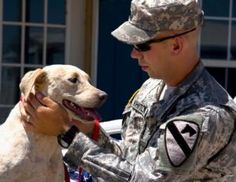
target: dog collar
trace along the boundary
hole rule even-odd
[[[78,132],[79,134],[79,129],[75,126],[73,125],[68,131],[62,134],[58,135],[58,137],[57,137],[59,145],[64,148],[68,148],[72,142],[75,137]]]

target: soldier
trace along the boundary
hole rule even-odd
[[[76,169],[82,167],[91,173],[97,181],[121,182],[128,181],[136,182],[163,181],[179,182],[188,181],[236,181],[235,145],[236,136],[234,131],[236,106],[233,100],[229,95],[215,80],[207,71],[202,64],[198,54],[198,39],[203,21],[203,12],[199,6],[197,0],[132,0],[131,5],[131,13],[129,20],[113,31],[112,35],[121,41],[133,46],[131,57],[138,60],[138,64],[150,77],[128,103],[123,113],[122,140],[118,142],[109,137],[99,125],[93,123],[88,126],[82,123],[76,125],[80,130],[71,144],[64,158],[68,165]],[[26,119],[27,115],[25,111],[30,114],[32,118],[40,118],[40,124],[37,119],[32,119],[30,127],[34,130],[52,135],[54,133],[60,134],[67,116],[61,107],[48,98],[37,93],[36,98],[31,95],[30,99],[22,104],[22,118]],[[58,125],[58,129],[52,132],[49,124]],[[91,137],[95,132],[97,137]]]

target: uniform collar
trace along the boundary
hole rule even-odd
[[[192,71],[177,87],[173,89],[172,93],[169,95],[169,99],[166,99],[165,102],[161,102],[158,110],[157,111],[156,116],[159,121],[161,121],[165,120],[166,116],[168,115],[168,111],[170,111],[172,107],[174,107],[179,98],[185,94],[189,89],[198,79],[202,73],[204,69],[204,66],[202,62],[200,60]]]

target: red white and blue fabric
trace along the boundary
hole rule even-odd
[[[94,181],[91,175],[92,174],[90,174],[86,171],[81,168],[80,168],[77,170],[72,169],[68,167],[70,180],[72,182],[92,182]],[[93,131],[92,138],[95,141],[97,141],[98,137],[99,137],[100,125],[98,118],[96,121],[95,119],[95,123]]]

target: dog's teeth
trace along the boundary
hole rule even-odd
[[[70,105],[72,108],[76,108],[74,103],[70,103]]]

